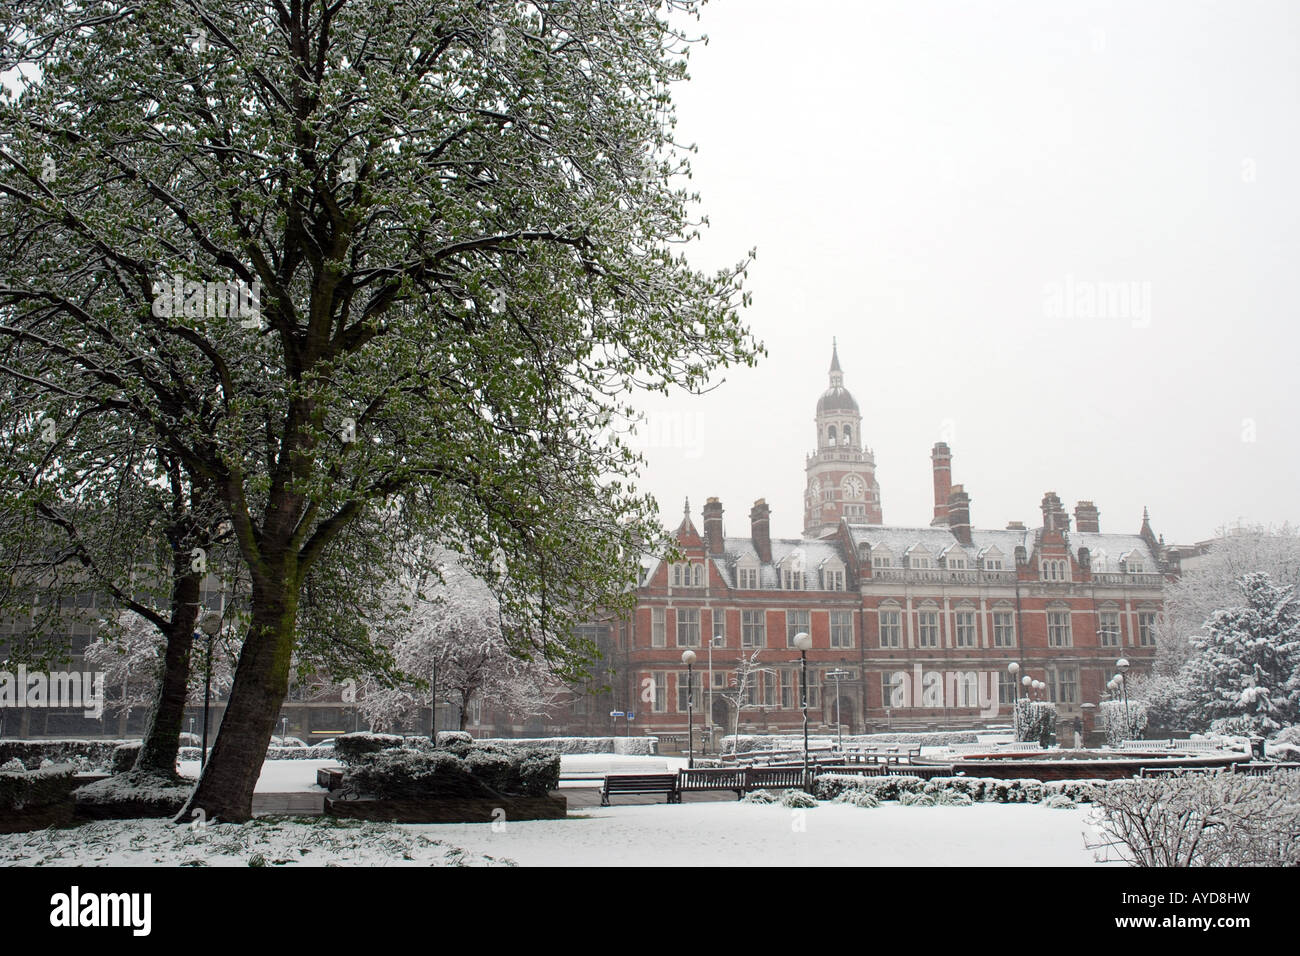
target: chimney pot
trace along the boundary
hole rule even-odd
[[[750,513],[751,527],[751,535],[754,548],[761,562],[766,564],[772,562],[772,554],[770,532],[770,508],[762,497],[755,501]]]

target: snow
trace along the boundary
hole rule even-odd
[[[491,824],[447,824],[412,827],[471,851],[506,858],[525,866],[775,866],[1076,866],[1097,864],[1084,842],[1097,838],[1083,811],[1024,804],[979,804],[967,807],[906,807],[890,801],[875,809],[825,803],[802,812],[775,805],[753,805],[728,802],[686,803],[679,805],[628,805],[571,812],[567,821],[504,821],[504,830],[493,831]]]
[[[324,789],[316,786],[316,771],[321,767],[340,767],[339,760],[265,760],[255,789],[255,793],[299,793],[303,792],[324,793]],[[197,780],[199,773],[199,761],[179,761],[180,774]]]
[[[214,823],[206,826],[178,826],[166,820],[128,820],[93,823],[70,829],[51,829],[0,836],[0,866],[241,866],[258,865],[257,856],[267,865],[328,866],[339,865],[380,866],[501,865],[503,861],[460,850],[438,834],[399,825],[322,818],[314,822],[262,818],[242,825]]]
[[[508,863],[543,866],[759,866],[782,865],[807,866],[1075,866],[1096,864],[1084,840],[1097,840],[1084,811],[1025,804],[980,804],[964,807],[908,807],[888,802],[875,809],[825,803],[807,811],[726,801],[624,806],[571,812],[566,820],[431,825],[361,824],[357,821],[261,819],[241,825],[215,823],[205,827],[178,826],[164,820],[107,821],[73,828],[0,835],[0,865],[91,866],[203,865],[246,866],[259,854],[267,865],[486,865]]]

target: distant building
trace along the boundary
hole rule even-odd
[[[808,660],[810,724],[816,731],[834,728],[837,710],[845,732],[1007,725],[1016,694],[1008,664],[1046,685],[1040,696],[1057,702],[1062,720],[1091,716],[1082,705],[1103,700],[1118,658],[1127,658],[1137,673],[1151,666],[1165,579],[1177,571],[1144,514],[1138,533],[1102,533],[1098,507],[1091,501],[1077,502],[1072,520],[1054,491],[1043,495],[1040,526],[979,529],[972,524],[970,494],[952,479],[952,451],[942,441],[931,449],[935,510],[929,527],[884,525],[873,452],[864,447],[859,407],[845,386],[837,349],[833,349],[829,386],[816,403],[816,450],[807,457],[803,537],[773,540],[767,500],[753,502],[746,537],[725,534],[723,503],[709,497],[696,524],[688,505],[675,534],[685,559],[677,563],[645,560],[632,627],[614,623],[601,630],[611,694],[573,699],[571,712],[545,721],[549,732],[624,732],[627,720],[607,713],[633,711],[632,733],[685,734],[687,717],[686,649],[694,650],[696,732],[711,712],[714,724],[729,733],[734,712],[722,696],[733,683],[738,661],[758,650],[762,668],[739,715],[741,731],[793,731],[802,727],[796,633],[812,635]]]

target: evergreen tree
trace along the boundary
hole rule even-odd
[[[1215,611],[1201,634],[1191,637],[1192,655],[1184,671],[1191,710],[1218,731],[1269,734],[1300,720],[1300,607],[1290,589],[1275,585],[1268,573],[1256,572],[1241,576],[1238,586],[1245,602]]]

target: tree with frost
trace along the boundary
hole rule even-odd
[[[406,611],[396,617],[389,638],[393,661],[404,677],[399,682],[386,684],[370,679],[359,688],[357,707],[375,729],[385,731],[406,722],[435,696],[458,705],[459,729],[464,731],[472,702],[515,719],[548,715],[560,685],[543,661],[523,657],[512,651],[508,623],[503,619],[501,603],[490,588],[449,555],[438,564],[439,576],[407,595]]]
[[[751,697],[756,693],[760,673],[773,673],[772,669],[764,667],[758,662],[762,648],[757,648],[747,657],[743,656],[739,658],[727,688],[719,692],[719,696],[730,706],[732,713],[732,740],[737,740],[741,711],[755,706],[751,701]]]
[[[575,628],[597,606],[621,611],[634,601],[635,565],[625,557],[641,543],[663,544],[654,502],[635,487],[641,460],[619,436],[598,440],[610,413],[628,415],[635,391],[703,390],[730,363],[753,364],[763,351],[739,319],[747,258],[710,275],[692,268],[682,250],[698,233],[685,146],[673,140],[672,84],[684,80],[697,1],[515,4],[462,0],[342,0],[330,4],[226,0],[35,0],[9,9],[0,29],[0,71],[10,82],[0,99],[0,337],[16,350],[0,373],[28,383],[63,430],[94,427],[79,416],[86,406],[109,410],[210,487],[229,522],[252,601],[237,669],[214,750],[187,808],[232,821],[248,818],[261,761],[288,690],[308,581],[314,569],[338,554],[340,590],[365,564],[339,542],[376,511],[402,518],[379,539],[399,556],[402,541],[424,536],[455,547],[502,600],[511,648],[574,674],[592,650]],[[25,369],[63,369],[52,381]],[[509,572],[491,566],[499,551]]]
[[[1240,581],[1244,575],[1254,572],[1266,573],[1280,587],[1300,588],[1300,529],[1284,523],[1281,527],[1245,526],[1220,528],[1206,555],[1197,557],[1196,563],[1165,588],[1164,608],[1158,634],[1156,672],[1172,677],[1180,673],[1192,653],[1191,638],[1199,633],[1217,610],[1234,605],[1240,600]]]
[[[1277,586],[1267,573],[1253,572],[1240,578],[1237,601],[1214,612],[1202,632],[1191,639],[1192,654],[1184,671],[1190,712],[1216,732],[1269,734],[1300,721],[1300,606],[1291,587]]]

